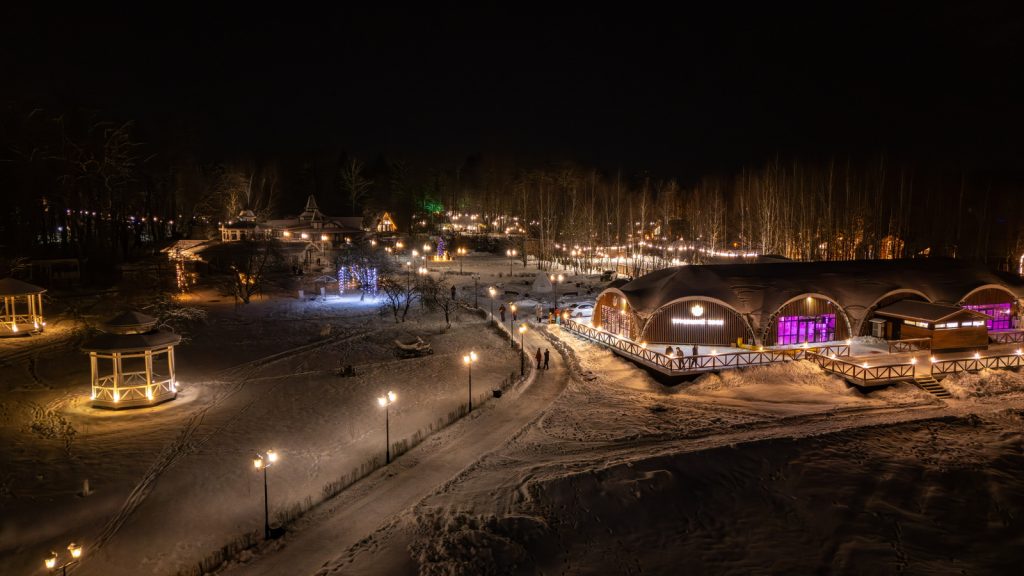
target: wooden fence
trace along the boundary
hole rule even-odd
[[[911,339],[893,340],[888,342],[888,349],[889,353],[900,352],[910,352],[922,350],[926,350],[931,348],[931,338],[909,338]]]
[[[813,352],[809,352],[806,357],[817,364],[824,370],[842,377],[849,382],[866,387],[877,386],[903,380],[913,380],[915,375],[915,365],[910,363],[872,366],[865,364],[860,364],[835,356]]]
[[[998,344],[1013,343],[1024,343],[1024,330],[1011,330],[1007,331],[990,332],[988,334],[990,342]]]
[[[581,324],[572,320],[565,320],[563,327],[581,336],[607,346],[624,355],[667,374],[686,374],[756,366],[804,359],[814,352],[830,356],[849,356],[850,350],[849,344],[779,350],[764,350],[718,353],[684,356],[667,355],[628,339]]]
[[[1024,363],[1024,358],[1019,352],[1015,354],[962,359],[940,360],[933,362],[931,366],[931,376],[936,377],[946,376],[960,372],[975,372],[984,369],[997,369],[1020,368]]]

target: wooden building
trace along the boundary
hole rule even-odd
[[[628,339],[649,344],[693,344],[735,346],[738,341],[749,345],[785,346],[842,341],[857,335],[869,335],[873,320],[885,321],[879,312],[901,302],[930,303],[959,311],[968,310],[944,322],[958,324],[953,334],[931,321],[930,336],[941,346],[978,348],[988,331],[1019,327],[1020,299],[1024,292],[1024,281],[1018,276],[989,270],[981,265],[955,259],[930,259],[818,262],[769,262],[742,264],[680,266],[656,271],[626,283],[612,285],[598,296],[592,321],[593,326]],[[973,322],[982,322],[981,331]]]
[[[46,289],[14,278],[0,279],[0,298],[2,302],[0,309],[0,337],[9,336],[22,336],[40,332],[45,329],[42,296]]]
[[[81,349],[90,355],[91,375],[91,398],[92,406],[115,409],[149,406],[174,399],[177,394],[174,348],[181,340],[180,336],[167,330],[155,328],[156,319],[137,312],[125,312],[104,323],[102,332],[86,341]]]
[[[930,338],[930,348],[935,351],[986,349],[989,341],[987,323],[992,322],[992,317],[974,310],[956,306],[936,304],[921,301],[903,300],[875,311],[875,316],[885,321],[884,336],[887,340]]]

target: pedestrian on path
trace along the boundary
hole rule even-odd
[[[544,355],[544,362],[543,369],[547,370],[549,368],[550,354],[549,349],[545,348]]]
[[[537,348],[535,358],[536,358],[537,368],[541,370],[542,364],[541,365],[542,360],[542,353],[540,348]]]
[[[499,309],[500,317],[502,323],[506,322],[505,321],[505,309],[506,311],[504,304],[502,304]]]

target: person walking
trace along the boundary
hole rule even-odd
[[[541,365],[542,360],[542,353],[540,348],[537,348],[535,358],[536,358],[537,368],[541,370],[542,364]]]
[[[456,286],[453,284],[451,287],[451,300],[456,300]]]
[[[549,349],[545,348],[544,355],[544,360],[543,369],[547,370],[549,368],[550,354]]]
[[[694,344],[692,348],[692,355],[690,359],[690,365],[695,368],[697,364],[697,357],[699,354],[699,349],[697,345],[698,344]]]
[[[499,309],[500,317],[502,323],[506,322],[505,321],[505,309],[506,311],[504,304],[502,304]]]

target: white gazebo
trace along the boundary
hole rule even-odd
[[[42,295],[46,289],[12,278],[0,279],[0,298],[3,304],[0,314],[0,337],[23,335],[40,332],[45,328],[42,309]]]
[[[115,409],[148,406],[174,399],[177,393],[177,384],[175,378],[174,346],[180,342],[181,337],[171,331],[155,328],[156,319],[137,312],[129,311],[119,315],[104,324],[101,332],[86,342],[81,349],[90,354],[91,372],[91,400],[94,407],[111,408]]]

